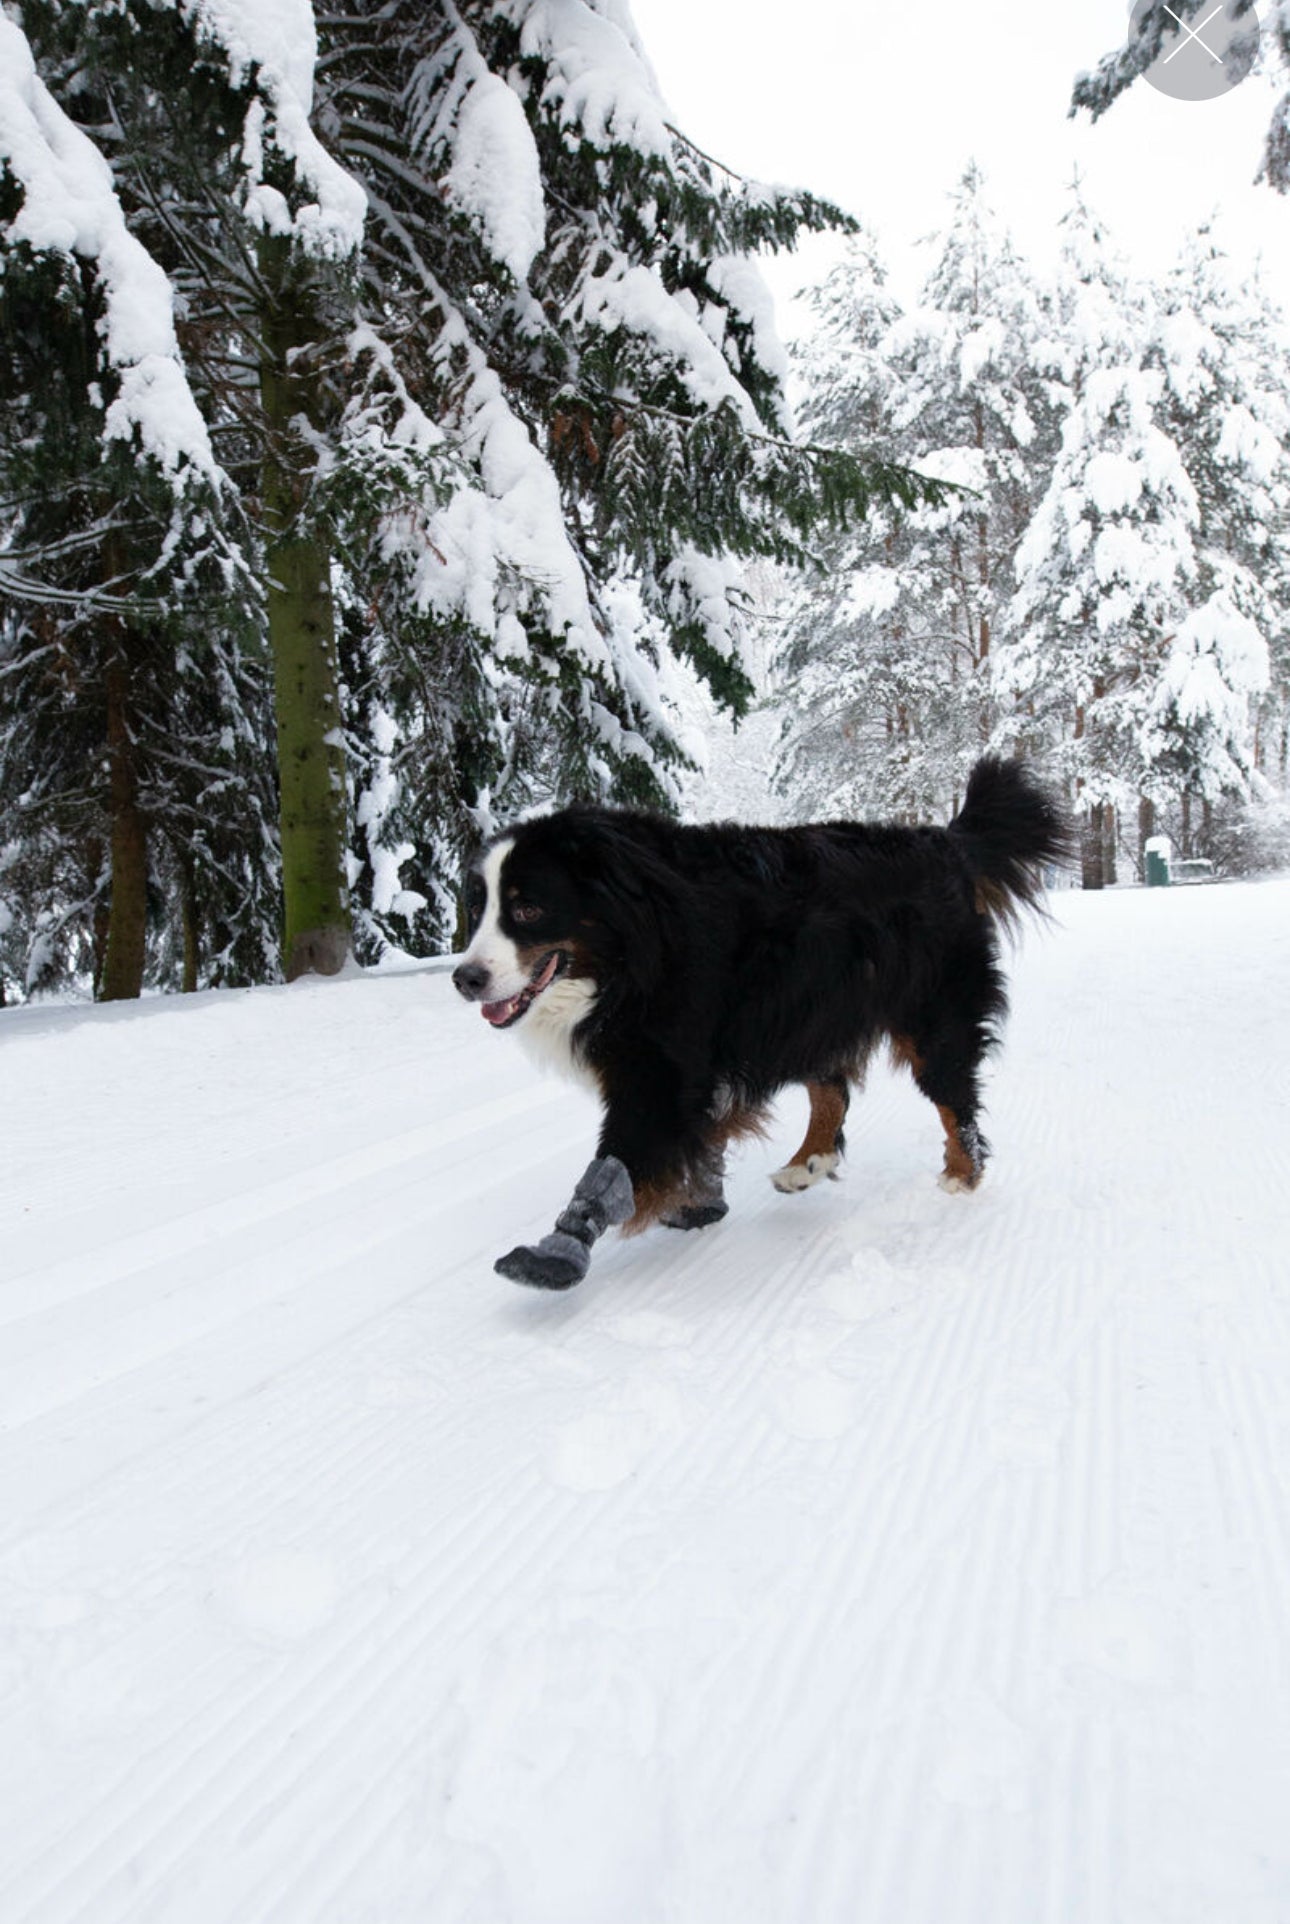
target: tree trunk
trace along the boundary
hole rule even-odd
[[[124,647],[115,649],[106,669],[107,731],[111,833],[111,898],[106,946],[99,994],[102,1001],[137,998],[142,990],[146,949],[147,879],[147,830],[138,802],[138,775],[129,704],[129,672]]]
[[[1102,808],[1103,853],[1102,860],[1103,883],[1107,886],[1113,886],[1117,879],[1117,817],[1114,805],[1107,803]]]
[[[90,837],[85,846],[85,873],[94,890],[94,902],[91,924],[92,991],[95,1001],[101,999],[104,967],[109,929],[109,913],[102,889],[103,863],[103,848],[97,837]]]
[[[1104,804],[1096,803],[1090,805],[1081,836],[1082,887],[1087,890],[1101,889],[1104,884],[1104,852],[1105,848],[1103,819]]]
[[[268,623],[274,670],[284,901],[283,957],[288,981],[308,972],[336,974],[350,954],[352,929],[344,866],[346,842],[346,791],[329,546],[320,527],[302,514],[313,457],[292,424],[301,416],[316,422],[321,410],[317,376],[310,373],[311,305],[308,288],[295,283],[288,244],[273,237],[261,244],[261,264],[269,293],[262,321],[261,396],[267,431],[261,479],[265,519]]]
[[[310,971],[332,975],[342,967],[350,951],[351,923],[344,874],[346,796],[328,554],[320,543],[307,539],[271,540],[267,546],[269,631],[274,663],[284,901],[283,960],[288,981]]]
[[[180,855],[178,863],[183,949],[181,994],[195,993],[197,988],[200,952],[200,930],[192,871],[188,862]]]

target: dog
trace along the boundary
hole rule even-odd
[[[828,822],[778,828],[681,824],[651,814],[580,804],[528,821],[497,836],[469,867],[464,894],[470,941],[452,980],[495,1030],[513,1030],[537,1057],[592,1085],[604,1105],[597,1152],[550,1235],[499,1258],[497,1272],[537,1288],[566,1289],[586,1275],[592,1246],[612,1223],[634,1232],[654,1222],[698,1230],[725,1216],[724,1156],[731,1141],[761,1131],[771,1098],[787,1084],[806,1084],[811,1114],[804,1142],[773,1180],[782,1191],[804,1191],[838,1170],[850,1089],[883,1041],[937,1109],[945,1137],[943,1184],[952,1191],[976,1188],[989,1151],[979,1126],[981,1061],[998,1040],[1007,994],[999,959],[999,928],[1041,901],[1043,868],[1070,858],[1070,829],[1058,803],[1019,762],[983,757],[972,770],[961,809],[947,827]]]

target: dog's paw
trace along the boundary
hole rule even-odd
[[[809,1156],[804,1163],[790,1163],[771,1175],[770,1180],[777,1189],[784,1193],[796,1193],[806,1190],[820,1181],[835,1175],[841,1160],[837,1153],[826,1153]]]
[[[544,1246],[517,1246],[494,1263],[495,1272],[515,1282],[542,1289],[559,1291],[572,1287],[582,1280],[588,1270],[587,1250],[576,1243],[572,1249]],[[543,1245],[551,1245],[557,1241],[557,1237],[546,1237]],[[573,1242],[572,1238],[558,1238],[561,1243]]]
[[[946,1194],[970,1194],[980,1186],[984,1171],[979,1171],[970,1178],[956,1173],[942,1172],[937,1179],[938,1185]]]
[[[721,1199],[693,1204],[684,1204],[664,1215],[660,1220],[664,1226],[686,1231],[705,1228],[723,1219],[728,1213],[728,1204]]]

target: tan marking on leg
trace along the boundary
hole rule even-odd
[[[952,1190],[974,1189],[979,1181],[982,1171],[965,1147],[960,1136],[957,1115],[947,1107],[936,1104],[946,1138],[942,1186]]]
[[[691,1198],[690,1179],[684,1174],[636,1187],[635,1193],[636,1207],[632,1216],[623,1226],[623,1235],[637,1235],[665,1214],[684,1206]],[[709,1149],[715,1170],[720,1171],[727,1146],[732,1142],[766,1135],[767,1116],[766,1110],[741,1104],[719,1117],[712,1125],[708,1140]]]
[[[935,1103],[946,1137],[943,1172],[939,1180],[942,1187],[952,1192],[974,1189],[980,1182],[984,1168],[984,1157],[975,1158],[963,1141],[956,1113],[947,1106]],[[926,1062],[910,1036],[894,1033],[890,1038],[891,1057],[894,1065],[908,1067],[921,1090],[925,1093],[923,1078]],[[974,1127],[971,1132],[972,1141],[979,1141]]]
[[[844,1121],[847,1107],[844,1092],[834,1084],[809,1082],[806,1086],[810,1102],[810,1113],[806,1133],[801,1146],[789,1161],[794,1164],[806,1164],[811,1156],[832,1154],[835,1150],[837,1138]]]
[[[632,1215],[622,1226],[622,1235],[627,1236],[637,1235],[657,1221],[665,1212],[682,1204],[686,1193],[684,1181],[673,1180],[637,1185],[634,1190],[635,1209]]]
[[[917,1081],[925,1065],[925,1060],[918,1051],[911,1037],[903,1034],[892,1034],[889,1041],[891,1059],[895,1067],[907,1067]]]
[[[798,1192],[833,1174],[839,1162],[837,1142],[847,1111],[846,1093],[834,1083],[808,1082],[806,1086],[810,1102],[810,1112],[806,1133],[801,1145],[786,1165],[772,1175],[771,1180],[775,1187],[786,1193]]]

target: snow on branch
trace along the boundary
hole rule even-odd
[[[1134,20],[1124,44],[1101,60],[1094,70],[1076,76],[1069,111],[1072,117],[1084,109],[1096,120],[1109,109],[1120,95],[1158,60],[1170,34],[1186,26],[1203,10],[1212,13],[1212,0],[1150,0],[1147,6],[1134,10]],[[1290,63],[1290,0],[1275,0],[1263,13],[1265,34],[1260,44],[1259,19],[1253,0],[1226,0],[1226,11],[1235,29],[1223,60],[1234,86],[1253,68],[1270,69],[1275,58]],[[1268,131],[1261,177],[1278,192],[1290,192],[1290,92],[1278,100]]]
[[[541,60],[548,74],[542,100],[572,130],[597,147],[623,146],[647,156],[672,161],[675,146],[660,91],[623,0],[506,0],[499,10],[520,27],[521,54]]]
[[[1209,12],[1209,0],[1150,0],[1148,5],[1135,13],[1126,42],[1118,49],[1102,58],[1094,72],[1079,74],[1073,89],[1070,115],[1086,109],[1096,121],[1137,77],[1146,71],[1160,56],[1166,40],[1199,13],[1203,4]],[[1254,15],[1253,0],[1232,0],[1227,10],[1234,20]],[[1247,57],[1245,40],[1235,40],[1228,52],[1228,61],[1234,64]],[[1258,34],[1256,20],[1252,22],[1254,36]]]
[[[550,631],[562,634],[590,666],[605,664],[605,643],[592,611],[586,577],[565,525],[556,477],[509,403],[499,377],[478,352],[470,352],[471,372],[463,394],[459,446],[478,473],[483,488],[461,487],[431,520],[432,539],[418,569],[418,598],[423,607],[436,606],[445,614],[459,609],[479,632],[494,634],[503,652],[522,657],[527,650],[515,600],[522,581],[536,588]]]
[[[205,423],[188,384],[175,335],[172,289],[163,269],[128,230],[106,158],[62,111],[39,78],[26,37],[12,20],[0,13],[0,165],[22,189],[23,204],[4,232],[5,243],[91,261],[103,290],[105,307],[101,328],[105,360],[118,376],[119,390],[107,409],[105,437],[129,440],[137,431],[144,449],[173,477],[186,471],[214,478],[220,475]]]
[[[756,431],[758,420],[753,401],[704,325],[694,296],[685,291],[669,293],[655,269],[617,260],[605,272],[590,275],[583,284],[579,305],[579,318],[608,335],[620,328],[639,338],[675,370],[675,374],[698,409],[713,412],[725,404],[733,407],[749,431]]]
[[[246,177],[245,212],[252,223],[274,234],[293,237],[314,254],[342,258],[360,248],[366,211],[366,195],[360,183],[325,150],[310,124],[318,46],[313,0],[173,0],[182,19],[192,27],[201,41],[221,49],[233,86],[254,82],[255,94],[245,120],[242,154]],[[293,209],[282,191],[267,178],[273,153],[286,162],[306,199]]]
[[[545,206],[537,150],[520,100],[503,79],[485,69],[474,81],[464,99],[458,117],[454,159],[444,187],[451,201],[478,227],[491,254],[522,284],[545,241]]]

